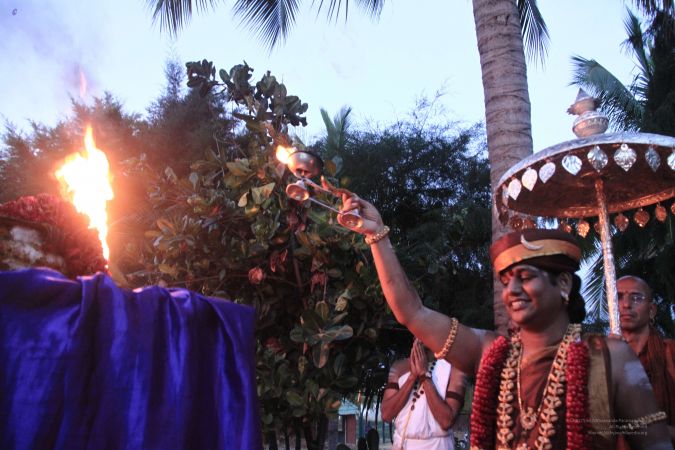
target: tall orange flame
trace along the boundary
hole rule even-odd
[[[74,205],[77,211],[89,217],[90,222],[89,227],[97,230],[102,245],[104,258],[109,261],[109,248],[107,242],[108,229],[106,203],[114,198],[110,182],[109,163],[104,152],[96,148],[92,133],[92,128],[88,125],[84,140],[85,148],[83,152],[69,155],[62,166],[58,169],[55,174],[61,185],[65,195]]]

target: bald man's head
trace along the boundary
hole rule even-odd
[[[635,332],[648,328],[650,321],[654,319],[656,314],[656,307],[653,302],[652,290],[645,280],[636,276],[624,276],[617,280],[617,288],[621,328],[626,331]]]
[[[632,275],[627,275],[620,277],[617,281],[617,286],[620,282],[628,280],[632,280],[636,283],[641,286],[643,290],[647,293],[650,301],[653,300],[653,292],[650,286],[645,280],[640,277]]]

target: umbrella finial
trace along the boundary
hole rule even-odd
[[[572,129],[574,133],[577,137],[581,138],[604,133],[607,129],[609,120],[606,115],[600,111],[595,111],[600,105],[599,99],[593,97],[580,88],[575,101],[567,110],[569,114],[579,116],[574,121]]]

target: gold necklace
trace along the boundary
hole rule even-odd
[[[521,368],[523,352],[522,353],[522,347],[519,352],[516,372],[517,372],[516,380],[517,388],[517,396],[520,413],[520,421],[524,430],[530,431],[535,427],[538,415],[540,415],[543,404],[543,396],[536,413],[533,408],[528,406],[526,408],[523,403],[521,389]],[[548,375],[547,377],[547,385],[548,383]],[[545,392],[547,387],[545,386]]]
[[[559,418],[556,411],[562,404],[561,396],[565,393],[565,375],[567,351],[570,343],[579,339],[581,328],[579,324],[570,324],[558,348],[548,375],[542,400],[536,412],[530,407],[525,408],[523,404],[520,387],[520,368],[522,356],[522,344],[519,335],[513,336],[510,350],[501,375],[497,423],[499,427],[497,438],[499,442],[498,448],[510,448],[510,443],[515,437],[512,429],[515,421],[510,417],[514,409],[510,403],[514,400],[513,390],[515,389],[520,411],[520,421],[524,431],[523,436],[520,436],[517,450],[528,450],[527,439],[531,430],[535,428],[537,421],[539,420],[538,436],[535,442],[535,448],[540,449],[550,448],[550,442],[555,433],[555,424]]]

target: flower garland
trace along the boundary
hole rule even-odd
[[[26,196],[0,205],[0,215],[34,223],[45,228],[48,234],[44,236],[46,250],[60,254],[64,258],[66,265],[66,276],[73,278],[79,275],[85,275],[106,270],[106,262],[103,256],[101,244],[95,231],[88,228],[88,222],[85,216],[78,213],[71,203],[49,194],[40,194],[36,196]]]
[[[516,386],[517,365],[520,354],[520,346],[517,337],[511,342],[500,336],[488,350],[481,363],[478,371],[470,424],[470,438],[472,450],[494,449],[496,435],[500,443],[499,448],[509,448],[509,444],[514,438],[512,430],[514,420],[510,416],[514,409],[510,404],[515,398],[512,391]],[[555,433],[554,425],[557,418],[554,410],[561,403],[558,396],[565,392],[563,383],[566,381],[567,386],[565,399],[566,411],[567,449],[590,450],[591,444],[589,429],[587,381],[590,361],[586,345],[578,340],[580,327],[574,324],[566,333],[564,351],[558,353],[558,367],[552,367],[549,377],[553,378],[551,386],[555,398],[544,397],[542,415],[536,447],[550,448],[550,439]],[[499,413],[499,432],[495,435],[496,418]]]
[[[567,363],[566,421],[567,437],[567,447],[574,449],[587,449],[591,448],[591,437],[589,427],[588,381],[590,359],[587,346],[582,342],[573,342],[568,349]]]
[[[493,448],[494,443],[496,416],[496,401],[499,383],[499,375],[507,358],[510,347],[509,341],[500,335],[488,349],[482,360],[477,374],[470,422],[470,445],[472,450]]]

